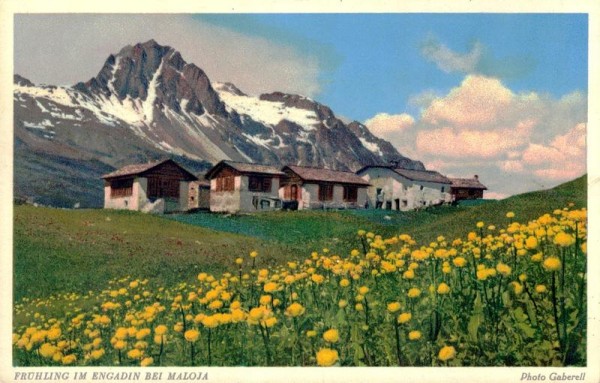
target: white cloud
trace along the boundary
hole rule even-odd
[[[392,142],[401,153],[425,163],[427,167],[455,177],[469,177],[476,173],[491,192],[504,196],[551,187],[586,173],[586,135],[587,103],[586,96],[580,92],[574,92],[557,99],[535,92],[515,93],[499,80],[479,75],[468,75],[461,84],[444,95],[433,97],[428,105],[424,105],[420,117],[415,118],[409,129],[402,130],[402,135],[397,135],[393,129],[384,130],[380,128],[375,133]],[[394,116],[386,116],[386,121],[392,121]]]
[[[468,53],[462,54],[455,52],[440,42],[436,38],[431,37],[424,42],[421,47],[421,52],[425,58],[433,62],[442,70],[447,73],[454,72],[473,73],[482,57],[483,51],[482,43],[476,42]]]
[[[124,46],[153,39],[163,45],[169,45],[180,51],[185,60],[202,68],[212,80],[233,82],[243,91],[253,94],[269,92],[276,90],[313,96],[320,91],[318,76],[320,71],[318,58],[297,52],[289,46],[274,43],[263,38],[249,36],[196,20],[187,15],[170,14],[158,15],[126,14],[22,14],[15,17],[15,71],[36,83],[45,83],[59,85],[70,85],[80,81],[86,81],[98,73],[109,54],[116,53]]]

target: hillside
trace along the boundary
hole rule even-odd
[[[99,210],[65,210],[26,206],[14,206],[14,295],[16,299],[26,296],[44,296],[61,291],[85,292],[90,289],[103,288],[108,280],[128,275],[152,280],[167,286],[177,281],[193,279],[199,271],[219,273],[234,267],[234,259],[256,249],[261,254],[258,260],[260,267],[277,264],[290,259],[301,259],[312,251],[327,247],[333,252],[343,253],[359,246],[356,236],[357,229],[365,229],[385,236],[408,233],[420,242],[426,243],[441,235],[451,238],[463,235],[474,229],[476,222],[481,221],[501,227],[507,224],[506,212],[513,211],[519,221],[526,221],[573,203],[578,207],[586,206],[587,177],[583,176],[553,189],[525,194],[471,208],[444,207],[420,212],[392,212],[368,210],[276,212],[257,215],[232,216],[199,214],[160,217],[134,212]],[[179,220],[190,224],[173,221]]]

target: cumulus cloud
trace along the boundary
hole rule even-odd
[[[233,82],[246,93],[255,94],[276,90],[313,96],[320,92],[319,78],[320,66],[318,57],[299,53],[291,47],[276,43],[263,38],[250,36],[194,19],[190,15],[171,14],[19,14],[15,18],[14,36],[15,40],[15,71],[35,82],[59,85],[70,85],[80,81],[85,81],[97,74],[109,54],[116,53],[124,46],[153,39],[164,45],[169,45],[180,51],[184,59],[201,67],[212,80]]]
[[[379,119],[371,119],[367,125],[376,134],[392,142],[401,153],[424,162],[428,168],[440,171],[449,176],[468,177],[477,174],[495,196],[510,195],[550,187],[584,174],[586,170],[586,142],[587,98],[582,92],[573,92],[557,99],[550,96],[534,92],[518,93],[512,91],[498,79],[480,75],[468,75],[461,84],[444,95],[432,97],[428,105],[423,105],[421,115],[413,119],[409,129],[383,129],[375,124]],[[411,121],[404,113],[396,116],[385,115],[384,121],[392,121],[396,118]]]
[[[447,73],[454,72],[472,73],[475,69],[482,57],[483,47],[481,43],[476,42],[468,53],[461,54],[452,50],[440,42],[435,37],[430,37],[421,44],[421,52],[425,58],[433,62],[442,70]]]

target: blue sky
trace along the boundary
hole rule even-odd
[[[557,97],[575,90],[587,91],[587,15],[581,14],[451,14],[274,14],[253,15],[199,15],[197,19],[247,34],[258,36],[291,46],[307,55],[318,57],[322,69],[320,76],[323,87],[317,98],[337,111],[353,119],[366,119],[379,112],[395,113],[411,109],[407,102],[411,96],[427,89],[442,94],[461,82],[464,72],[445,73],[422,55],[422,46],[432,39],[458,53],[468,53],[477,42],[483,46],[482,61],[476,69],[479,73],[499,77],[516,92],[533,90],[551,94]]]
[[[108,55],[119,51],[123,46],[152,39],[181,51],[184,59],[203,68],[211,80],[231,82],[250,95],[278,91],[308,96],[330,107],[338,116],[362,122],[376,135],[389,141],[404,155],[423,162],[426,167],[450,176],[467,177],[477,174],[488,188],[487,197],[500,198],[532,190],[548,188],[587,172],[586,155],[588,92],[588,14],[529,14],[371,13],[362,14],[21,14],[15,16],[14,39],[15,71],[36,83],[71,85],[97,75]]]

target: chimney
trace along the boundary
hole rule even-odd
[[[474,175],[474,179],[476,180],[480,180],[479,179],[478,175]]]

